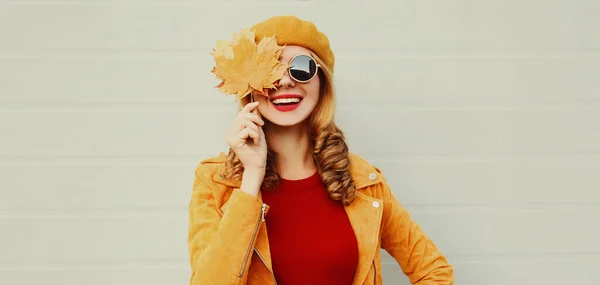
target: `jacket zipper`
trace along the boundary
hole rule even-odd
[[[251,241],[249,245],[238,276],[240,278],[242,278],[243,274],[253,248],[254,242],[256,238],[258,231],[259,228],[262,221],[265,221],[265,214],[266,204],[263,203],[262,206],[261,210],[261,214],[259,217],[255,227],[253,235]]]
[[[254,249],[258,256],[266,267],[268,268],[268,266],[266,262],[260,254],[256,248]],[[269,268],[269,272],[270,272],[273,279],[275,285],[277,285],[277,282],[274,274]]]

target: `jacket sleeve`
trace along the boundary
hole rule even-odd
[[[195,178],[189,208],[188,246],[191,269],[190,285],[217,284],[245,284],[250,263],[256,235],[262,219],[263,204],[257,198],[238,189],[234,189],[228,201],[222,217],[219,213],[215,201],[213,191],[210,186],[211,172],[206,170],[207,166],[201,164],[195,171]]]
[[[394,196],[391,191],[387,181],[383,177],[383,197],[384,211],[382,221],[382,247],[392,256],[396,259],[402,270],[408,277],[411,283],[417,285],[449,285],[454,284],[454,275],[453,268],[437,248],[433,241],[427,236],[416,222],[412,221],[409,213],[398,201]]]

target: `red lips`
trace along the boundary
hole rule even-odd
[[[295,94],[282,94],[280,95],[274,96],[270,96],[269,99],[275,109],[282,112],[287,112],[292,111],[298,107],[301,103],[303,97],[299,95]],[[296,103],[286,103],[278,105],[272,103],[275,99],[283,99],[285,98],[297,98],[301,100],[300,102]]]

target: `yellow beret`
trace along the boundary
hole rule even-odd
[[[309,49],[322,59],[324,63],[333,73],[334,69],[335,57],[330,46],[329,40],[325,34],[319,31],[313,23],[299,18],[295,16],[275,16],[256,24],[250,29],[255,31],[255,38],[257,42],[266,37],[275,36],[279,45],[295,45],[304,47]]]

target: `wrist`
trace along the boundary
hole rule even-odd
[[[257,196],[262,184],[264,177],[265,173],[265,169],[259,169],[244,169],[240,189],[245,192],[252,195]]]
[[[262,178],[266,172],[266,168],[262,167],[258,168],[244,168],[243,175],[254,175],[259,176]]]

